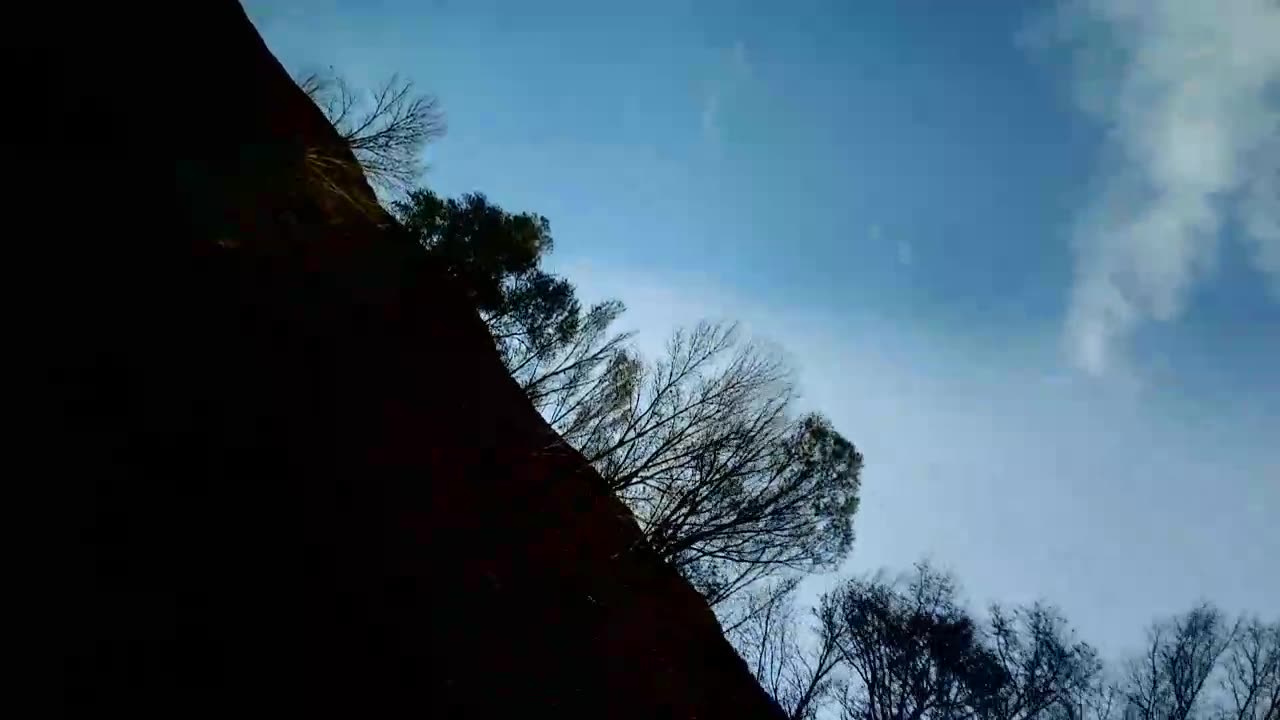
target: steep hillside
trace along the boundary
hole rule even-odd
[[[13,26],[3,51],[17,105],[2,121],[13,189],[6,200],[10,230],[28,221],[11,260],[20,271],[11,347],[31,366],[20,374],[23,454],[42,496],[36,508],[42,576],[28,586],[51,620],[37,627],[56,652],[56,698],[77,714],[137,716],[515,717],[766,718],[778,713],[725,641],[702,598],[644,547],[632,518],[582,459],[551,432],[507,375],[480,321],[459,292],[382,213],[335,133],[272,57],[236,3],[220,2],[159,10],[148,7],[47,8]]]

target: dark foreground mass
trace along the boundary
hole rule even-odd
[[[158,8],[104,4],[92,10],[36,7],[45,17],[15,19],[2,43],[11,81],[4,135],[10,185],[5,202],[15,280],[7,347],[23,363],[12,375],[21,427],[15,464],[38,490],[28,551],[40,572],[21,589],[34,603],[51,682],[43,704],[77,716],[272,717],[497,716],[731,718],[776,717],[778,712],[731,649],[701,597],[642,545],[635,523],[584,462],[554,436],[507,375],[480,320],[447,278],[390,224],[332,129],[273,58],[235,2]]]

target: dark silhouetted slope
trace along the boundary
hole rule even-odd
[[[39,604],[41,646],[54,649],[55,683],[45,700],[82,716],[244,717],[577,717],[766,718],[778,713],[726,642],[702,598],[644,547],[632,518],[576,453],[559,442],[508,377],[481,322],[460,293],[383,214],[334,132],[270,54],[236,3],[220,2],[161,9],[105,4],[90,10],[51,6],[10,25],[4,51],[14,105],[3,121],[9,181],[5,213],[16,280],[8,345],[23,367],[12,374],[22,425],[17,466],[39,490],[29,550],[40,573],[22,589]]]

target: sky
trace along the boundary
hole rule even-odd
[[[246,9],[273,51],[291,71],[333,67],[356,85],[371,86],[398,72],[440,98],[449,134],[429,149],[426,185],[446,196],[479,190],[507,209],[548,216],[557,245],[550,267],[573,281],[586,299],[621,298],[629,308],[619,327],[638,331],[641,345],[656,352],[668,331],[704,318],[740,320],[751,334],[784,347],[799,373],[803,405],[826,413],[867,458],[853,552],[842,573],[904,569],[925,558],[956,573],[974,605],[1045,599],[1061,607],[1085,640],[1117,654],[1139,645],[1146,623],[1209,599],[1229,610],[1280,615],[1280,82],[1280,5],[1272,0],[1071,0],[1031,3],[652,0],[644,3],[581,2],[248,0]]]

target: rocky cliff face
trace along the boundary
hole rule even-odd
[[[3,42],[21,113],[4,113],[4,150],[20,186],[6,197],[10,229],[31,222],[11,260],[22,274],[9,340],[30,366],[21,371],[24,461],[42,493],[33,510],[43,573],[28,585],[48,620],[37,627],[57,656],[55,696],[70,714],[196,716],[490,717],[495,716],[743,718],[780,716],[727,643],[701,597],[643,546],[636,524],[590,468],[547,427],[505,372],[479,319],[457,290],[380,211],[337,136],[266,49],[238,5],[222,2],[173,8],[42,9]]]

